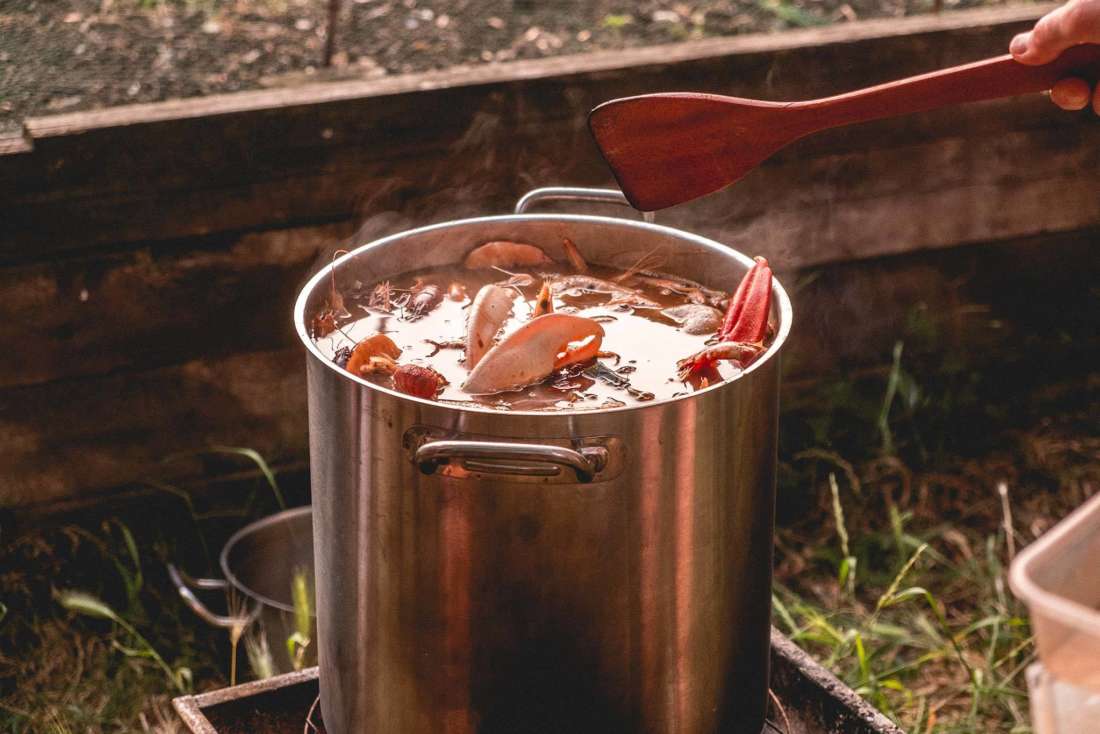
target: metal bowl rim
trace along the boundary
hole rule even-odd
[[[222,548],[219,558],[219,564],[225,579],[232,587],[251,599],[285,612],[294,613],[293,606],[272,599],[253,590],[244,584],[232,570],[229,563],[229,555],[232,549],[244,538],[270,526],[297,519],[304,515],[312,515],[312,504],[299,507],[292,508],[264,517],[241,528],[231,535]],[[311,612],[311,617],[316,615]]]
[[[512,214],[469,218],[438,223],[403,231],[368,242],[348,252],[319,270],[301,289],[293,313],[296,331],[307,352],[328,368],[344,378],[371,390],[438,409],[499,415],[503,412],[513,416],[538,417],[569,415],[597,415],[644,410],[656,406],[695,399],[713,391],[731,388],[745,376],[776,357],[789,335],[793,313],[790,301],[781,283],[773,277],[772,292],[778,304],[779,325],[773,341],[764,354],[738,376],[687,394],[638,405],[588,409],[581,411],[539,411],[501,410],[477,405],[461,406],[452,403],[420,398],[378,385],[354,375],[339,367],[324,355],[309,335],[306,326],[305,311],[308,298],[333,270],[375,248],[379,248],[408,237],[444,229],[474,224],[543,221],[601,224],[649,231],[689,241],[724,256],[731,256],[750,268],[755,260],[740,251],[711,239],[672,227],[605,216],[566,214]]]

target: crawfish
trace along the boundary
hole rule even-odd
[[[442,290],[437,284],[423,284],[418,280],[411,292],[411,296],[406,307],[411,316],[410,320],[415,320],[427,314],[438,305],[442,298]]]
[[[413,364],[403,364],[396,367],[392,377],[394,387],[397,391],[418,397],[428,399],[434,398],[441,388],[447,384],[447,380],[439,373],[431,368]]]

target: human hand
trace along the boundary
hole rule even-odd
[[[1100,0],[1072,0],[1040,19],[1033,30],[1017,35],[1011,42],[1010,51],[1019,63],[1031,65],[1044,64],[1054,60],[1068,47],[1085,43],[1100,43]],[[1100,115],[1100,86],[1095,93],[1086,80],[1070,77],[1058,81],[1051,91],[1051,98],[1058,106],[1068,110],[1079,110],[1085,108],[1091,100],[1094,111]]]

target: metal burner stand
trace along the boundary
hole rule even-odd
[[[899,728],[773,628],[771,634],[771,667],[770,686],[774,696],[770,720],[763,734],[904,734]],[[173,705],[189,731],[196,734],[324,734],[319,712],[314,707],[319,688],[316,667],[306,670],[197,695],[175,698]]]

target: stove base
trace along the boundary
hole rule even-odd
[[[771,638],[771,689],[783,707],[786,719],[773,707],[772,715],[761,734],[903,734],[900,729],[773,628]],[[310,669],[197,695],[174,698],[173,705],[191,734],[324,734],[318,706],[313,712],[310,724],[307,720],[319,691],[317,668]]]

